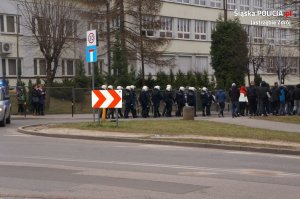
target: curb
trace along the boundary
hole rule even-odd
[[[300,156],[300,150],[295,150],[275,148],[257,147],[245,146],[231,145],[221,144],[199,143],[191,142],[167,141],[143,138],[128,138],[101,136],[97,137],[81,135],[72,135],[58,134],[40,133],[35,131],[25,130],[26,128],[39,126],[41,125],[31,125],[19,127],[17,131],[21,133],[30,135],[57,138],[78,139],[100,141],[124,142],[135,143],[152,144],[163,145],[178,146],[187,147],[206,148],[213,149],[230,150],[241,151],[254,152],[267,153],[276,154],[295,155]]]

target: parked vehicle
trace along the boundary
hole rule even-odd
[[[1,79],[0,80],[0,127],[3,127],[7,125],[5,124],[10,124],[11,122],[11,103],[9,95],[9,87],[6,81]]]

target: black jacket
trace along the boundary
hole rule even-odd
[[[293,95],[293,99],[296,100],[300,100],[300,85],[299,83],[296,87],[296,89],[294,89]]]
[[[239,89],[235,86],[231,87],[231,89],[229,90],[229,94],[231,101],[239,101],[239,98],[240,94]]]

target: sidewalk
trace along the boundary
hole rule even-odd
[[[295,132],[300,133],[300,124],[295,124],[276,122],[257,119],[246,117],[241,117],[233,118],[230,116],[225,115],[225,117],[221,118],[217,117],[217,114],[214,114],[210,117],[195,117],[195,120],[204,120],[223,123],[238,125],[246,126],[252,128],[258,128],[265,129],[282,131],[287,132]],[[40,116],[27,115],[26,118],[24,116],[20,115],[13,115],[12,117],[13,121],[15,119],[19,120],[26,119],[43,119],[47,120],[60,119],[72,119],[72,115],[70,114],[48,114],[50,115]],[[73,119],[77,119],[87,120],[92,122],[93,120],[93,114],[74,114],[74,115]],[[147,118],[147,120],[178,120],[182,118],[173,117],[169,118],[163,117],[159,118]],[[118,121],[137,120],[145,120],[144,118],[140,118],[132,119],[134,118],[130,118],[128,119],[121,119]],[[97,121],[98,114],[95,115],[95,120]],[[50,120],[49,123],[51,122]]]

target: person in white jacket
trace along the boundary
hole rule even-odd
[[[241,116],[245,116],[245,110],[248,102],[247,91],[245,87],[246,86],[241,86],[240,90],[239,105],[239,113]]]

